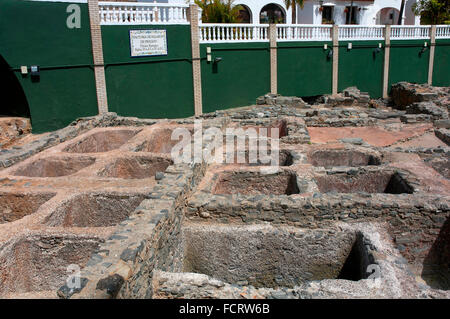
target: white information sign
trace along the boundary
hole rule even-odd
[[[150,56],[163,55],[167,55],[167,41],[166,30],[130,30],[130,40],[131,56],[134,57]]]

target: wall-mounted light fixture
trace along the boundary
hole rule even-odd
[[[352,48],[352,43],[348,43],[347,48],[349,50],[353,49]]]
[[[425,52],[428,46],[428,43],[426,42],[425,41],[423,47],[419,53],[420,56]]]
[[[28,74],[28,67],[26,66],[21,66],[20,69],[21,69],[21,73],[23,76],[27,76]]]
[[[373,52],[375,58],[376,54],[377,54],[381,52],[382,44],[380,43],[379,42],[377,48],[375,48]]]
[[[377,54],[381,52],[381,48],[379,47],[378,47],[374,49],[373,52],[373,58],[375,59]]]
[[[30,67],[31,78],[33,82],[38,82],[40,79],[40,67],[36,65],[34,65]]]
[[[222,57],[215,57],[212,65],[212,72],[215,74],[217,74],[219,69],[218,66],[220,61],[222,61]]]
[[[328,60],[332,58],[333,54],[333,50],[331,48],[328,52],[327,57]]]
[[[211,47],[206,47],[207,57],[207,62],[211,62],[212,60],[211,51],[212,53]]]
[[[428,46],[428,43],[426,42],[425,41],[423,47],[419,53],[419,55],[422,55],[426,50]]]

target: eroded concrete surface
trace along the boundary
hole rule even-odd
[[[0,297],[5,298],[317,298],[450,298],[449,155],[448,89],[400,83],[393,87],[394,104],[381,100],[370,100],[367,94],[351,88],[336,96],[325,96],[308,100],[270,95],[259,98],[255,106],[202,115],[203,127],[233,128],[278,129],[281,165],[274,171],[264,162],[249,163],[248,149],[243,155],[247,162],[222,164],[192,163],[173,164],[170,151],[176,143],[169,138],[175,128],[182,127],[194,133],[194,118],[168,121],[122,118],[112,114],[81,120],[69,128],[43,136],[33,145],[25,143],[23,148],[0,154],[0,208]],[[81,268],[81,286],[74,288],[67,283],[67,266],[76,264]],[[238,155],[225,149],[220,151],[234,159]],[[268,135],[267,144],[275,145],[274,136]]]

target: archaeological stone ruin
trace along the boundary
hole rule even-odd
[[[352,86],[340,94],[300,98],[268,94],[257,99],[255,105],[219,111],[185,119],[157,120],[123,117],[110,113],[77,120],[65,128],[4,146],[0,151],[0,298],[150,298],[159,299],[200,298],[275,299],[322,298],[450,298],[450,88],[400,82],[393,85],[390,99],[371,99],[368,94]],[[276,167],[261,159],[251,162],[251,137],[244,142],[244,151],[215,149],[233,160],[220,163],[201,161],[177,162],[170,153],[178,141],[171,138],[178,127],[195,136],[196,124],[201,120],[203,130],[217,127],[225,136],[228,128],[268,132],[263,140],[270,147],[278,144]],[[206,139],[200,149],[207,148],[211,141]],[[186,144],[196,148],[194,139]],[[235,161],[241,154],[244,162]]]

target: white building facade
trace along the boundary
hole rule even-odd
[[[402,0],[362,0],[358,1],[340,0],[305,0],[303,8],[297,7],[297,13],[296,24],[312,24],[316,25],[325,24],[337,24],[382,25],[389,24],[394,25],[398,24]],[[234,5],[241,5],[244,9],[242,15],[245,23],[266,23],[271,22],[292,24],[292,9],[287,9],[284,0],[235,0]],[[420,25],[420,17],[414,15],[412,11],[412,5],[418,0],[405,0],[405,4],[400,25]],[[186,0],[136,0],[139,2],[186,4]]]

